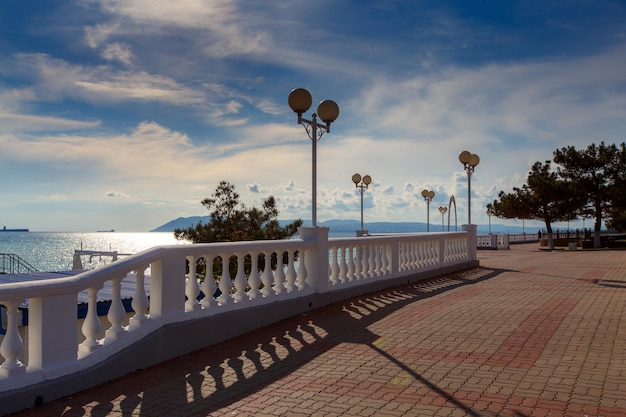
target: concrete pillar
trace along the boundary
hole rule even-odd
[[[308,274],[307,283],[314,288],[316,292],[321,293],[327,292],[329,287],[329,244],[328,239],[329,227],[302,227],[298,229],[301,240],[308,242],[315,242],[315,247],[306,251],[305,264]]]
[[[33,298],[29,299],[28,348],[28,368],[40,369],[44,371],[47,377],[54,377],[56,369],[63,369],[64,373],[71,369],[71,364],[78,366],[77,359],[77,301],[76,294],[66,294],[61,295]]]
[[[473,224],[466,224],[462,226],[462,230],[468,232],[470,236],[469,235],[468,248],[468,256],[469,260],[477,260],[477,225]]]
[[[151,264],[150,291],[150,317],[153,318],[164,316],[169,316],[179,314],[183,314],[185,310],[185,272],[186,260],[185,256],[163,256],[160,260]]]

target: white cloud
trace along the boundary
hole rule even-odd
[[[126,199],[130,198],[130,196],[122,192],[118,191],[108,191],[104,193],[107,198],[112,198],[117,199],[119,198]]]
[[[170,78],[150,74],[144,71],[135,72],[125,71],[116,71],[106,66],[90,67],[75,65],[60,59],[55,59],[43,54],[20,54],[19,59],[19,65],[27,69],[39,78],[36,95],[38,99],[51,100],[66,97],[76,97],[94,102],[111,101],[115,102],[127,100],[163,102],[176,105],[200,104],[205,100],[202,92],[185,86]]]
[[[129,46],[121,43],[117,43],[110,44],[105,47],[102,53],[102,55],[106,60],[111,61],[118,61],[126,65],[131,65],[133,56],[132,52]]]
[[[53,117],[11,113],[0,113],[0,131],[18,131],[22,132],[35,131],[64,131],[78,129],[93,128],[101,125],[101,121],[82,121]]]

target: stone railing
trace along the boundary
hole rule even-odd
[[[409,234],[338,239],[328,239],[328,228],[300,228],[300,239],[168,246],[156,247],[114,262],[104,267],[63,278],[0,285],[0,303],[5,311],[4,335],[0,349],[0,404],[11,404],[11,408],[1,411],[12,412],[90,387],[133,371],[201,348],[291,316],[363,293],[476,266],[476,226],[469,225],[461,232]],[[97,315],[98,291],[108,285],[113,295],[105,318]],[[77,294],[87,292],[87,313],[77,333]],[[201,258],[206,265],[223,264],[231,267],[217,268],[204,279],[198,278],[195,266]],[[120,288],[134,285],[131,314],[125,313]],[[19,331],[21,307],[28,300],[28,324],[24,343]]]
[[[507,234],[491,234],[487,235],[481,235],[477,236],[477,247],[480,249],[501,249],[509,249],[509,243],[510,236]]]

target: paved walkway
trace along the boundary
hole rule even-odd
[[[539,251],[536,244],[513,245],[509,251],[479,251],[480,268],[373,294],[299,316],[163,364],[137,372],[94,389],[16,415],[21,417],[72,416],[294,416],[511,416],[626,417],[626,251]]]

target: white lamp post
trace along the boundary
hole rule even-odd
[[[360,234],[361,236],[365,234],[364,228],[363,213],[364,208],[363,207],[363,198],[364,190],[367,189],[372,180],[371,176],[366,175],[362,178],[360,174],[356,173],[352,176],[352,180],[355,184],[356,188],[360,190],[361,200],[361,223]]]
[[[316,228],[316,213],[317,209],[316,204],[316,161],[317,157],[316,152],[316,146],[317,142],[325,132],[330,132],[330,124],[335,121],[339,114],[339,107],[333,100],[325,100],[320,103],[317,108],[317,113],[312,114],[311,120],[303,118],[302,114],[308,110],[312,103],[312,98],[310,93],[304,88],[296,88],[289,93],[288,100],[289,107],[298,115],[298,123],[303,125],[312,142],[312,226]],[[317,116],[325,123],[323,124],[317,122]]]
[[[477,154],[473,154],[468,151],[462,151],[459,155],[459,160],[463,165],[468,177],[468,224],[471,224],[471,176],[474,171],[475,167],[479,164],[480,160],[479,156]]]
[[[429,207],[430,203],[434,197],[436,192],[432,191],[424,190],[421,192],[422,198],[423,196],[427,204],[427,232],[429,232]]]
[[[444,219],[445,215],[448,210],[448,208],[444,206],[440,206],[439,209],[440,214],[441,212],[442,218],[442,232],[445,231],[444,226]]]

